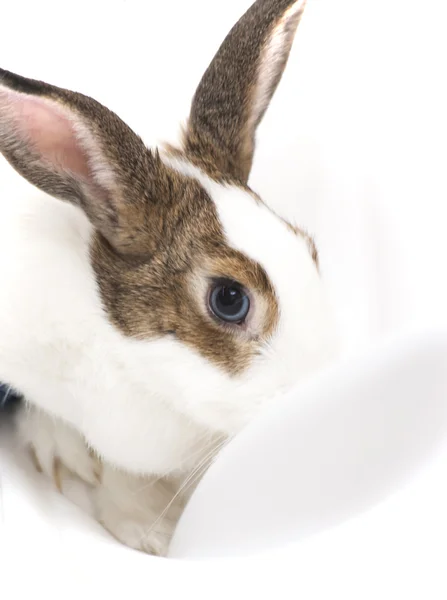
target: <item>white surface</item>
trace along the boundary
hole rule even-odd
[[[341,548],[345,533],[341,524],[373,508],[373,514],[366,514],[359,526],[364,530],[375,521],[376,507],[397,492],[401,495],[400,513],[411,519],[411,527],[432,536],[432,545],[438,538],[447,552],[447,479],[436,477],[425,490],[411,480],[419,475],[419,471],[442,453],[442,468],[447,475],[447,331],[437,335],[409,338],[379,347],[359,358],[337,366],[316,381],[310,382],[266,412],[229,445],[199,487],[184,514],[171,547],[171,555],[177,557],[197,557],[246,555],[300,541],[299,550],[305,554],[310,535],[324,534],[328,528],[338,527],[337,531],[325,535],[330,539],[338,536]],[[420,494],[440,511],[435,530],[420,514]],[[388,522],[381,536],[383,541],[392,542],[391,529],[397,538],[402,533]],[[414,555],[425,555],[427,549],[419,547]],[[399,491],[409,485],[406,495]],[[412,522],[417,514],[419,518],[417,523]],[[387,514],[387,508],[378,511]]]
[[[346,364],[298,395],[295,406],[289,398],[272,418],[272,430],[261,420],[231,445],[205,479],[181,525],[173,551],[182,556],[227,554],[235,544],[240,552],[296,540],[293,544],[257,557],[206,562],[156,560],[119,547],[35,479],[30,479],[2,453],[0,511],[0,550],[2,589],[11,582],[8,598],[18,598],[37,589],[47,592],[47,598],[104,593],[166,598],[193,590],[196,598],[271,596],[282,598],[445,598],[446,482],[447,453],[443,442],[446,424],[445,369],[447,285],[445,276],[447,195],[447,131],[445,73],[447,42],[444,31],[447,8],[437,0],[414,1],[394,0],[310,0],[286,73],[259,133],[252,184],[272,205],[316,233],[324,273],[343,336]],[[178,122],[185,117],[194,88],[218,44],[250,0],[143,3],[128,0],[106,4],[79,1],[69,14],[52,1],[10,3],[4,12],[0,51],[2,67],[88,93],[114,109],[149,141],[175,137]],[[257,494],[253,482],[266,487],[265,473],[252,458],[266,450],[269,446],[270,469],[280,480],[287,454],[289,479]],[[314,479],[313,465],[327,474],[327,446],[317,443],[326,436],[338,444],[329,478]],[[298,498],[294,472],[308,483],[294,511],[293,497]],[[389,354],[374,344],[391,333],[395,340]],[[213,538],[205,531],[214,515],[217,524]],[[320,486],[329,496],[314,505]],[[358,448],[359,462],[350,461],[350,448]],[[332,410],[335,428],[323,423]],[[237,503],[235,483],[245,488]],[[379,454],[372,440],[382,434]],[[419,330],[420,338],[404,337],[412,330]],[[315,439],[304,424],[315,426]],[[261,504],[249,502],[255,492]]]

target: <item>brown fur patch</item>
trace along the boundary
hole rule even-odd
[[[232,29],[221,45],[199,84],[192,103],[190,115],[184,138],[184,150],[192,162],[212,175],[215,170],[243,183],[247,183],[252,164],[255,142],[255,132],[279,83],[287,62],[296,29],[301,18],[302,10],[297,12],[284,23],[283,45],[275,51],[274,62],[265,52],[276,28],[286,16],[288,10],[296,4],[298,0],[258,0],[249,8]],[[264,67],[267,73],[263,83],[263,94],[261,99],[255,99],[260,85],[259,76]]]
[[[295,235],[303,237],[306,241],[309,251],[314,262],[318,270],[319,268],[319,262],[318,251],[314,240],[312,236],[308,232],[303,229],[293,225],[284,219],[282,219],[285,224]]]
[[[203,188],[196,182],[171,172],[171,187],[178,194],[174,210],[164,213],[163,234],[155,248],[151,239],[147,238],[147,252],[143,250],[140,239],[139,255],[120,255],[99,235],[95,237],[91,254],[103,301],[113,323],[127,335],[140,339],[172,335],[230,373],[235,374],[243,370],[273,332],[278,319],[278,306],[274,291],[264,270],[256,263],[227,244],[213,203]],[[226,325],[217,321],[209,313],[207,307],[207,289],[213,277],[224,277],[237,281],[247,288],[255,304],[255,319],[247,328]]]

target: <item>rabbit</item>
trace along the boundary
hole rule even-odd
[[[119,117],[89,97],[0,69],[0,151],[21,178],[11,175],[11,189],[1,191],[0,278],[0,380],[23,393],[27,405],[19,411],[17,425],[20,439],[31,451],[36,467],[54,478],[59,489],[68,495],[78,481],[86,488],[92,514],[122,543],[155,554],[166,554],[170,536],[197,479],[218,451],[267,405],[331,361],[337,352],[337,335],[319,271],[317,251],[312,237],[276,214],[248,184],[254,152],[256,132],[284,71],[306,0],[257,0],[235,25],[221,45],[196,90],[180,143],[149,149]]]

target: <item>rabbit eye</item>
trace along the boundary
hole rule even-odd
[[[225,279],[221,279],[213,282],[210,288],[208,304],[211,312],[218,319],[224,322],[234,324],[242,324],[247,317],[250,307],[250,302],[249,297],[243,286],[233,280]]]

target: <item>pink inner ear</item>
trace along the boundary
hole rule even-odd
[[[89,169],[86,154],[76,137],[73,119],[77,119],[75,115],[70,115],[69,111],[55,102],[44,98],[35,97],[7,90],[6,93],[8,108],[12,117],[13,125],[12,129],[24,137],[24,143],[29,143],[32,147],[51,168],[58,170],[68,170],[80,178],[89,178]],[[0,109],[3,104],[1,99],[3,92],[0,96]]]

